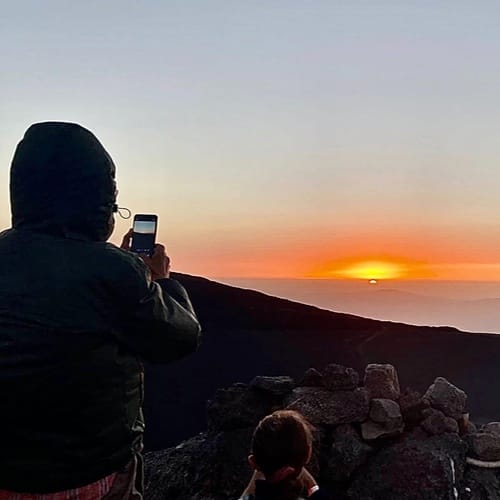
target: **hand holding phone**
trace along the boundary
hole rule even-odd
[[[132,240],[130,250],[140,254],[145,254],[150,257],[153,255],[156,237],[158,217],[152,214],[138,214],[134,216]]]
[[[160,244],[156,244],[152,257],[147,256],[143,254],[141,256],[142,259],[148,267],[151,272],[151,278],[153,281],[159,279],[165,278],[169,278],[170,272],[170,258],[167,256],[165,247]]]
[[[129,230],[124,236],[122,241],[121,248],[130,251],[136,251],[148,267],[151,273],[152,280],[164,278],[169,278],[170,268],[170,260],[163,245],[154,243],[156,235],[157,216],[141,214],[134,217],[134,227]],[[154,234],[151,233],[152,229],[151,225],[136,224],[136,221],[141,222],[149,222],[154,221]],[[147,228],[148,232],[140,233]],[[136,243],[134,244],[134,235]],[[144,238],[140,237],[144,234]]]

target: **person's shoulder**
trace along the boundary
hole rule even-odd
[[[3,242],[9,242],[13,240],[17,235],[16,231],[12,228],[8,228],[0,231],[0,241]]]
[[[100,251],[109,259],[116,262],[119,262],[135,266],[137,265],[141,265],[143,262],[137,255],[130,251],[121,248],[112,243],[108,242],[102,242],[104,243],[99,243],[100,247]]]
[[[99,252],[99,257],[95,260],[101,262],[98,271],[100,278],[100,282],[105,283],[112,289],[131,299],[143,296],[147,294],[150,284],[150,276],[148,268],[139,256],[129,251],[122,249],[111,243],[101,243],[94,249]]]
[[[95,272],[99,273],[102,279],[112,283],[120,283],[124,280],[134,280],[142,286],[147,282],[148,272],[146,265],[138,255],[118,247],[112,243],[104,242],[90,242],[85,245],[87,248],[83,251],[83,255],[91,262]]]
[[[147,267],[140,257],[133,253],[108,242],[104,243],[99,243],[95,249],[99,254],[99,259],[105,267],[108,275],[110,274],[119,278],[129,276],[127,277],[134,276],[142,280],[145,279],[148,273]]]
[[[5,238],[13,235],[13,231],[12,228],[8,228],[10,229],[7,229],[0,231],[0,238]]]

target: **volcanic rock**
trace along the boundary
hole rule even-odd
[[[458,388],[442,377],[438,377],[428,389],[424,396],[429,402],[432,407],[441,411],[446,415],[455,419],[459,419],[464,412],[467,398],[465,392]]]
[[[480,430],[483,432],[488,432],[496,435],[500,435],[500,422],[491,422],[482,426]]]
[[[500,473],[499,469],[489,469],[474,467],[469,467],[465,473],[463,484],[463,494],[458,498],[465,500],[500,500]]]
[[[474,472],[477,467],[472,462],[467,466],[469,473],[464,483],[463,476],[466,465],[466,449],[470,448],[469,456],[491,462],[500,457],[500,422],[491,422],[474,434],[464,434],[464,441],[458,435],[459,424],[441,410],[429,406],[427,398],[407,389],[398,402],[390,398],[369,398],[369,391],[364,387],[351,390],[338,390],[353,373],[340,365],[329,365],[329,375],[341,375],[330,387],[337,388],[333,391],[325,387],[303,386],[293,388],[293,380],[288,377],[255,377],[250,385],[238,384],[217,391],[208,405],[208,431],[165,451],[146,453],[146,493],[148,500],[171,498],[178,500],[227,500],[238,497],[252,474],[247,461],[254,429],[261,418],[278,409],[288,408],[300,411],[313,425],[313,453],[308,468],[324,490],[335,492],[335,499],[352,500],[500,500],[500,471]],[[396,393],[397,376],[390,365],[371,365],[366,379],[374,392]],[[444,392],[436,378],[434,390],[429,389],[434,404],[444,403],[458,412],[462,405],[452,405],[453,385],[446,383]],[[462,411],[459,419],[461,428],[469,432],[473,425]],[[318,371],[308,371],[316,380],[322,376]],[[401,410],[414,425],[407,426]]]
[[[383,437],[390,437],[399,434],[403,431],[404,427],[403,421],[399,406],[395,401],[387,399],[377,398],[370,401],[370,420],[363,422],[361,427],[363,439],[372,440]]]
[[[211,432],[217,432],[223,430],[229,430],[251,426],[256,426],[260,419],[277,409],[281,407],[282,398],[278,397],[271,393],[263,391],[259,391],[245,386],[238,385],[223,389],[218,389],[215,394],[214,398],[207,403],[207,416],[208,430]]]
[[[369,401],[367,391],[363,388],[358,388],[353,391],[339,391],[333,392],[322,388],[300,387],[295,389],[286,399],[287,409],[291,409],[301,412],[312,424],[335,425],[344,423],[361,422],[367,418],[369,410]]]
[[[325,468],[324,475],[327,480],[340,481],[344,481],[350,478],[354,472],[356,470],[367,461],[373,450],[372,447],[362,441],[356,430],[351,425],[345,424],[335,428],[332,436],[333,440],[332,444],[328,453],[328,461]]]
[[[419,423],[424,419],[423,410],[427,409],[430,406],[428,401],[424,399],[420,393],[409,388],[406,388],[399,398],[399,406],[405,423],[411,426]]]
[[[294,380],[288,376],[279,376],[275,377],[263,376],[257,376],[250,382],[250,387],[264,391],[272,394],[276,396],[283,396],[287,394],[293,390],[295,386]]]
[[[309,368],[304,374],[302,379],[297,386],[302,387],[320,387],[324,386],[323,375],[319,371],[314,368]]]
[[[376,398],[371,400],[370,405],[370,418],[375,422],[383,424],[388,428],[398,428],[402,423],[402,416],[399,405],[395,401],[388,399]]]
[[[421,424],[422,428],[430,435],[437,435],[447,433],[449,432],[454,433],[459,433],[459,427],[457,421],[447,416],[442,412],[433,408],[429,408],[424,411],[425,418]]]
[[[250,478],[252,473],[247,461],[248,452],[253,428],[246,428],[210,436],[201,434],[189,440],[174,448],[158,452],[147,453],[145,457],[145,497],[149,500],[162,500],[166,499],[185,500],[216,500],[228,498],[238,498],[244,486]]]
[[[500,434],[481,430],[479,432],[469,435],[468,439],[471,449],[471,453],[474,457],[484,461],[496,461],[500,460]]]
[[[463,465],[465,461],[466,445],[457,435],[451,434],[433,437],[426,440],[407,440],[380,450],[363,469],[363,473],[357,474],[348,492],[348,498],[354,500],[452,500],[458,498],[458,487],[463,475]]]
[[[345,390],[351,390],[356,388],[359,384],[359,375],[357,371],[351,368],[336,364],[329,364],[325,369],[323,375],[324,384],[326,388],[332,391]]]
[[[371,420],[367,420],[361,424],[361,428],[363,439],[370,441],[380,438],[384,438],[396,436],[402,432],[405,426],[401,423],[399,425],[391,424],[390,425],[381,423],[375,422]]]
[[[369,394],[370,398],[381,398],[394,400],[398,400],[400,396],[400,388],[397,373],[393,365],[388,364],[370,364],[365,368],[364,385]]]

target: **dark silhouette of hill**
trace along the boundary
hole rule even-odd
[[[176,278],[187,288],[204,329],[203,342],[198,352],[183,360],[167,366],[146,366],[145,414],[147,419],[146,448],[150,450],[167,448],[204,429],[206,401],[212,397],[216,389],[237,382],[249,382],[255,375],[273,375],[290,374],[298,378],[309,366],[320,368],[333,361],[360,370],[369,363],[391,363],[399,368],[401,385],[423,390],[433,382],[436,373],[453,381],[467,392],[473,416],[481,421],[500,419],[500,401],[497,396],[500,377],[500,337],[492,334],[467,333],[448,327],[423,327],[363,318],[348,314],[337,313],[192,276],[175,273]]]

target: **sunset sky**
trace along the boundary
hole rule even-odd
[[[344,277],[409,278],[500,280],[500,3],[487,1],[299,1],[295,0],[91,1],[28,1],[3,3],[0,31],[0,226],[9,228],[8,169],[15,146],[30,123],[47,120],[75,121],[93,130],[118,164],[119,203],[135,212],[159,214],[159,240],[167,245],[175,270],[210,277]],[[119,220],[112,241],[117,242],[130,224]]]

